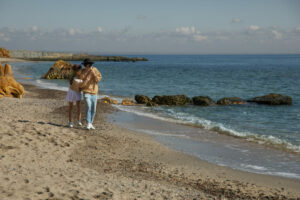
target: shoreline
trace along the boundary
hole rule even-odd
[[[67,123],[67,109],[64,98],[66,92],[48,89],[41,89],[36,86],[24,84],[26,95],[23,99],[14,99],[4,98],[0,99],[0,110],[5,114],[0,116],[1,130],[0,150],[1,176],[0,198],[13,199],[20,197],[42,198],[46,196],[54,198],[70,199],[75,196],[90,199],[102,198],[113,199],[131,199],[135,198],[150,199],[164,198],[169,199],[190,199],[194,198],[203,199],[228,198],[253,199],[271,197],[278,199],[296,198],[300,196],[300,180],[250,173],[215,165],[186,154],[174,151],[158,143],[150,136],[132,131],[110,123],[106,119],[107,113],[114,112],[110,106],[102,103],[99,104],[95,124],[97,131],[88,131],[78,128],[71,129],[64,127]]]
[[[256,144],[263,145],[263,147],[281,151],[287,153],[293,154],[296,155],[300,155],[300,152],[299,147],[292,144],[286,141],[279,141],[281,142],[270,140],[272,139],[256,134],[252,134],[244,135],[234,134],[235,130],[229,129],[225,129],[225,130],[219,127],[213,127],[207,128],[203,125],[199,124],[195,124],[191,122],[186,121],[182,121],[170,117],[166,117],[157,115],[154,116],[145,112],[138,110],[133,111],[129,109],[130,110],[124,109],[119,109],[125,112],[129,112],[138,115],[142,117],[163,121],[167,123],[172,123],[182,125],[182,126],[198,128],[202,130],[210,132],[214,132],[221,136],[227,136],[232,138],[236,138],[241,140],[241,142],[253,144]],[[143,106],[142,104],[138,104],[135,106]],[[119,97],[109,96],[113,98],[117,98]]]
[[[24,60],[26,59],[12,58],[6,58],[0,57],[0,63],[4,63],[15,62],[30,62],[32,61]]]

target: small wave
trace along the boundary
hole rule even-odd
[[[285,177],[289,178],[293,178],[300,179],[300,175],[298,174],[293,173],[281,172],[266,172],[267,174],[272,175]]]
[[[241,164],[241,167],[255,169],[256,170],[265,171],[268,169],[262,166],[253,165],[245,164]]]
[[[135,129],[135,131],[141,132],[151,135],[167,136],[176,137],[187,137],[186,135],[182,134],[174,134],[166,133],[155,131],[143,129]]]
[[[223,134],[246,139],[249,141],[272,146],[279,148],[288,150],[292,152],[299,153],[300,151],[300,146],[294,145],[286,141],[273,136],[261,135],[249,132],[245,132],[237,131],[227,127],[220,123],[215,122],[197,117],[190,114],[180,112],[176,112],[170,109],[165,110],[161,109],[157,109],[158,112],[167,112],[167,116],[162,116],[158,113],[143,111],[134,107],[130,107],[124,106],[116,105],[114,106],[123,111],[130,112],[140,116],[143,116],[151,118],[169,122],[182,124],[187,125],[197,126],[205,129],[217,132],[220,134]]]
[[[58,84],[51,82],[41,81],[43,80],[37,79],[36,81],[36,85],[43,88],[58,90],[63,91],[68,91],[68,87],[58,85]]]

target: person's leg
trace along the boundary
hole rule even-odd
[[[81,118],[80,105],[80,101],[76,101],[77,113],[77,118],[78,122],[81,122]]]
[[[96,112],[97,102],[97,95],[90,95],[92,96],[91,100],[92,98],[91,113],[91,123],[93,123]]]
[[[72,122],[72,112],[73,102],[69,102],[69,123]]]
[[[86,109],[86,120],[87,124],[90,124],[91,122],[91,95],[89,94],[84,94],[84,97]]]

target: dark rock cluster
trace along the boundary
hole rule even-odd
[[[172,95],[154,96],[152,99],[147,96],[143,95],[137,95],[136,94],[135,99],[138,104],[146,104],[146,106],[153,106],[162,105],[177,106],[190,105],[190,104],[198,106],[202,106],[225,105],[231,105],[252,103],[271,105],[291,105],[292,103],[292,98],[289,96],[285,96],[281,94],[274,94],[272,93],[267,95],[263,96],[256,97],[248,100],[244,100],[238,97],[225,97],[220,99],[216,102],[211,99],[210,97],[206,96],[196,96],[191,99],[185,95]]]

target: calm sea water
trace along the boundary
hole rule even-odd
[[[245,99],[270,93],[279,93],[292,96],[293,100],[293,106],[271,106],[251,104],[243,105],[202,107],[192,106],[173,107],[165,106],[150,108],[142,107],[124,108],[125,110],[158,118],[197,125],[231,135],[236,135],[249,140],[256,140],[261,143],[275,144],[296,151],[300,152],[300,55],[144,55],[150,61],[133,63],[113,62],[94,63],[96,67],[100,70],[103,76],[103,81],[99,84],[100,94],[122,98],[126,97],[133,98],[137,94],[143,94],[152,97],[156,95],[166,95],[185,94],[190,97],[202,95],[209,96],[215,100],[225,97],[235,96]],[[14,63],[13,68],[18,74],[17,76],[25,76],[32,77],[34,82],[45,87],[64,89],[68,88],[67,81],[61,80],[53,80],[49,81],[39,79],[50,68],[53,62],[38,62],[36,63]]]

